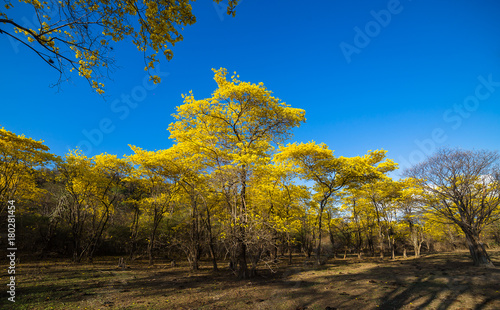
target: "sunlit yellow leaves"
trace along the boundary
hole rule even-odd
[[[17,135],[0,127],[0,201],[5,201],[12,198],[23,199],[33,198],[38,190],[34,179],[37,174],[43,173],[43,171],[37,170],[50,164],[59,161],[58,157],[48,152],[49,148],[40,141],[25,137],[24,135]]]
[[[25,36],[14,37],[20,41],[27,40],[35,44],[34,48],[52,52],[51,57],[47,56],[44,60],[50,63],[50,59],[57,59],[58,63],[52,62],[52,66],[61,71],[77,69],[80,76],[90,81],[99,81],[105,75],[100,71],[110,67],[114,61],[110,54],[113,48],[109,43],[118,42],[129,36],[138,50],[144,52],[147,71],[154,68],[161,61],[155,57],[162,54],[165,60],[170,61],[173,57],[172,47],[178,42],[183,40],[181,32],[184,26],[195,24],[196,20],[189,0],[171,1],[166,0],[124,1],[76,1],[72,2],[56,1],[51,2],[52,9],[48,2],[36,0],[21,0],[35,9],[38,17],[36,29],[23,28],[20,22],[10,19],[6,13],[0,13],[7,23],[12,25],[15,33],[19,33]],[[228,14],[234,15],[235,7],[238,1],[228,1]],[[11,9],[16,6],[9,1],[5,5],[5,9]],[[72,50],[77,61],[68,56],[66,52]],[[151,74],[152,80],[156,83],[160,82],[160,78]],[[94,87],[96,92],[103,93],[103,89]]]
[[[212,98],[196,100],[192,92],[183,96],[185,104],[177,108],[177,112],[174,116],[178,121],[170,125],[169,130],[172,136],[177,142],[190,144],[196,148],[198,152],[203,154],[215,161],[216,159],[237,165],[251,165],[264,162],[269,159],[269,152],[273,149],[272,142],[277,143],[290,136],[290,128],[297,127],[305,120],[303,110],[291,108],[276,98],[261,84],[253,84],[236,80],[229,81],[226,79],[227,69],[214,70],[216,81],[219,87],[213,94]]]
[[[129,173],[131,168],[127,162],[122,159],[118,159],[116,155],[102,154],[89,158],[84,155],[78,150],[71,150],[65,157],[65,161],[61,165],[61,169],[62,173],[60,178],[65,181],[67,191],[73,195],[76,204],[86,206],[86,212],[99,215],[101,217],[113,212],[114,206],[113,204],[116,198],[116,187],[118,187],[123,177]]]

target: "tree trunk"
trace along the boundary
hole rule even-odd
[[[273,260],[275,263],[278,262],[278,245],[277,238],[273,247]]]
[[[151,237],[150,242],[149,241],[147,249],[149,265],[153,265],[153,257],[152,253],[153,249],[153,237]]]
[[[379,246],[380,254],[380,258],[384,258],[384,237],[381,231],[381,227],[379,230]]]
[[[316,256],[317,264],[320,265],[321,263],[320,255],[321,253],[322,226],[322,220],[323,206],[321,206],[320,209],[320,211],[318,219],[319,222],[318,223],[319,230],[318,231],[318,243],[316,251]]]
[[[192,271],[196,271],[199,269],[199,265],[198,261],[199,257],[199,248],[195,245],[193,248],[193,252],[190,261],[191,266],[190,266]]]
[[[216,271],[218,270],[217,260],[212,237],[210,237],[210,241],[209,246],[210,253],[212,260],[213,266],[213,270]]]
[[[245,241],[246,237],[246,200],[246,186],[247,176],[246,165],[243,165],[241,172],[241,187],[240,196],[241,202],[239,215],[240,215],[242,221],[239,225],[238,246],[238,279],[245,279],[249,277],[249,272],[247,263],[246,258],[246,254],[247,250]]]
[[[212,234],[212,230],[211,219],[210,211],[208,205],[205,201],[205,204],[207,216],[206,227],[208,232],[209,246],[210,253],[212,260],[213,266],[213,270],[216,271],[218,270],[216,254],[215,251],[214,238]]]
[[[194,187],[191,187],[190,195],[191,197],[191,206],[192,210],[191,219],[191,229],[190,233],[191,241],[190,239],[191,244],[189,246],[192,248],[188,251],[192,256],[190,262],[192,271],[198,271],[198,262],[200,255],[200,226],[198,212],[198,207]]]
[[[469,232],[469,233],[465,232],[467,244],[475,266],[494,267],[494,266],[487,253],[482,242],[481,243],[478,234],[475,235]]]
[[[154,263],[153,256],[153,251],[155,238],[156,234],[156,230],[159,223],[159,221],[157,225],[156,221],[155,221],[153,229],[150,235],[150,239],[148,244],[147,251],[149,261],[149,265],[151,265],[151,267]]]
[[[392,238],[390,234],[389,233],[388,240],[389,245],[391,252],[391,259],[394,260],[395,258],[395,240],[393,236]]]
[[[239,245],[238,264],[238,278],[241,279],[246,279],[250,277],[246,259],[246,245],[244,241],[240,241]]]
[[[255,277],[257,274],[257,265],[260,260],[263,250],[262,248],[259,248],[258,252],[254,255],[251,255],[251,260],[252,266],[249,273],[250,277]]]
[[[420,257],[421,249],[423,242],[423,240],[419,242],[418,243],[415,247],[415,258],[416,258]]]
[[[420,253],[421,247],[423,240],[423,238],[419,238],[419,228],[415,226],[412,222],[409,222],[409,225],[411,237],[414,249],[415,257],[416,258],[420,257]]]
[[[159,211],[158,212],[157,206],[154,206],[153,226],[151,232],[147,250],[149,261],[149,265],[153,266],[154,262],[153,259],[153,255],[154,243],[156,235],[156,231],[161,221],[163,216],[163,212]]]
[[[138,207],[136,205],[134,212],[134,217],[132,222],[132,226],[130,235],[130,239],[129,250],[130,250],[129,257],[130,262],[132,261],[134,257],[133,257],[135,252],[137,248],[137,240],[139,224],[139,219],[140,211]]]

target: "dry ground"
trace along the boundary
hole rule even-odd
[[[418,259],[398,259],[394,261],[369,258],[330,259],[325,265],[317,267],[303,264],[305,258],[297,256],[290,267],[284,263],[273,273],[263,267],[256,278],[248,280],[236,280],[228,270],[212,272],[208,263],[195,273],[189,272],[186,266],[173,267],[159,263],[151,268],[144,262],[137,262],[124,269],[116,267],[118,258],[97,259],[93,265],[76,265],[65,261],[21,262],[17,267],[17,284],[16,307],[12,307],[4,292],[0,305],[2,309],[210,309],[323,309],[500,309],[500,268],[489,269],[473,267],[467,252],[458,252],[427,255]],[[500,251],[489,251],[496,265],[500,267]],[[8,283],[3,271],[0,283]]]

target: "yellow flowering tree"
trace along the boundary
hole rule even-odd
[[[246,246],[248,198],[247,189],[251,175],[256,168],[269,163],[275,145],[291,136],[291,129],[300,125],[305,119],[305,110],[292,108],[274,96],[262,83],[256,84],[240,81],[236,75],[227,80],[227,69],[214,70],[214,78],[218,86],[210,98],[196,100],[192,92],[184,96],[184,104],[178,107],[175,116],[176,121],[169,126],[171,137],[182,147],[188,148],[194,153],[203,157],[204,169],[214,177],[220,193],[224,194],[227,211],[231,214],[232,236],[235,241],[239,277],[244,278],[249,276],[246,257],[247,250]]]
[[[121,187],[123,178],[130,172],[130,166],[123,159],[119,159],[116,155],[102,154],[90,158],[75,150],[68,153],[59,167],[59,180],[64,183],[66,194],[60,197],[60,208],[55,212],[69,225],[73,244],[73,260],[79,263],[84,257],[91,261],[93,256],[119,200]]]
[[[144,188],[147,194],[138,201],[142,214],[142,220],[148,223],[148,244],[147,251],[150,265],[154,264],[154,257],[153,252],[158,232],[158,228],[160,224],[167,215],[172,214],[179,200],[180,182],[183,171],[182,166],[177,162],[173,160],[172,151],[171,149],[155,151],[147,151],[135,146],[130,146],[134,153],[126,158],[130,163],[135,166],[130,178],[139,184]]]
[[[271,249],[275,261],[277,260],[279,247],[283,251],[287,248],[289,256],[289,263],[291,263],[292,257],[292,246],[296,241],[294,236],[298,235],[301,229],[302,219],[305,215],[307,204],[310,198],[309,191],[305,185],[296,185],[294,182],[295,172],[284,165],[280,165],[273,161],[269,164],[261,167],[255,171],[251,180],[251,185],[249,194],[253,205],[254,221],[258,245],[262,247],[266,246]]]
[[[43,144],[43,141],[38,141],[24,136],[13,133],[0,127],[0,199],[2,214],[7,205],[7,200],[12,199],[20,200],[25,199],[33,199],[40,193],[41,189],[36,186],[35,180],[35,176],[39,174],[43,174],[43,170],[39,169],[59,161],[59,158],[49,152],[49,148]]]
[[[317,263],[320,264],[323,217],[325,209],[334,197],[337,192],[346,187],[355,187],[372,180],[384,177],[384,173],[394,170],[397,166],[393,161],[385,158],[386,150],[369,151],[367,155],[349,158],[345,157],[335,157],[332,151],[324,144],[317,144],[313,142],[307,143],[294,143],[280,148],[279,152],[276,156],[277,160],[285,163],[296,168],[299,174],[303,179],[314,182],[313,188],[314,192],[313,199],[315,203],[312,205],[317,207],[317,222],[318,228],[316,254]]]
[[[168,61],[173,57],[172,46],[183,39],[182,32],[184,26],[195,24],[196,20],[189,0],[170,1],[166,0],[137,0],[127,1],[83,0],[71,1],[49,0],[22,0],[17,3],[11,0],[4,0],[4,4],[0,11],[0,35],[5,35],[30,49],[50,66],[61,73],[60,81],[71,71],[75,70],[81,76],[87,79],[90,85],[99,93],[104,93],[103,78],[113,66],[113,43],[127,39],[144,55],[145,67],[154,83],[160,82],[160,77],[151,72],[163,57]],[[14,17],[22,11],[26,14],[36,16],[30,26]],[[238,0],[228,0],[227,13],[234,16]],[[217,4],[222,0],[214,0]]]
[[[384,257],[385,245],[385,241],[386,239],[391,255],[392,259],[394,259],[394,244],[396,235],[395,232],[395,224],[397,220],[397,216],[398,206],[397,202],[400,198],[401,194],[401,189],[404,183],[393,181],[390,177],[385,177],[378,180],[363,185],[360,189],[360,194],[369,204],[372,209],[378,231],[380,256],[382,258]]]

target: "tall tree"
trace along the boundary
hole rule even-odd
[[[211,98],[196,100],[191,91],[184,99],[184,104],[177,108],[176,121],[169,126],[171,137],[179,144],[202,156],[207,171],[219,176],[223,176],[220,183],[221,189],[229,187],[237,190],[237,197],[226,197],[227,211],[231,214],[233,224],[235,228],[233,236],[237,245],[238,277],[243,278],[249,277],[246,255],[246,224],[248,204],[247,189],[249,179],[257,166],[268,164],[275,145],[290,137],[292,128],[297,127],[306,119],[304,110],[291,108],[273,95],[262,83],[256,84],[241,81],[234,75],[228,81],[226,69],[221,69],[215,71],[214,78],[218,86]],[[225,177],[233,176],[232,183]]]
[[[464,233],[471,256],[476,266],[493,266],[481,238],[481,233],[485,226],[499,219],[500,209],[500,169],[498,165],[500,157],[499,152],[482,150],[472,151],[457,149],[448,149],[444,148],[439,150],[431,157],[407,171],[407,175],[419,180],[418,184],[423,188],[423,196],[427,205],[441,218],[457,225]]]

